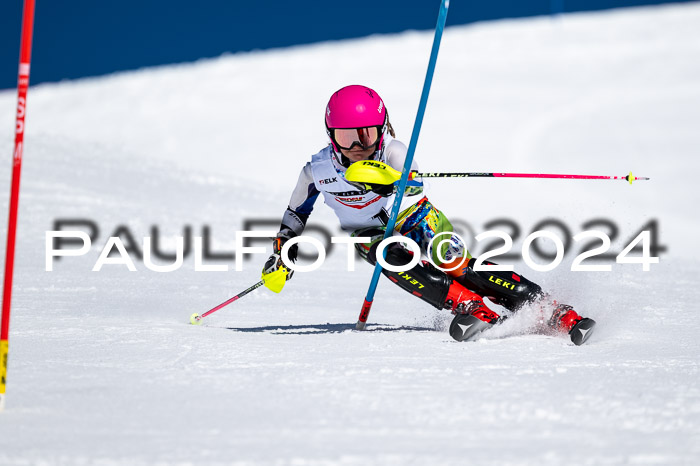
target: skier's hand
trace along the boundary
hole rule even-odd
[[[365,187],[370,191],[383,197],[388,197],[394,194],[396,190],[396,185],[394,184],[385,185],[374,183],[365,183]]]
[[[392,183],[387,185],[377,183],[357,182],[351,181],[347,181],[352,185],[364,191],[369,191],[379,195],[383,197],[388,197],[395,193],[396,189],[396,185]]]
[[[283,288],[285,283],[292,278],[294,271],[289,269],[284,263],[281,256],[281,251],[284,244],[288,238],[279,237],[274,239],[273,248],[273,254],[269,257],[264,266],[262,272],[262,278],[267,288],[274,292],[279,293]],[[298,247],[294,244],[288,251],[289,259],[293,262],[296,260]]]

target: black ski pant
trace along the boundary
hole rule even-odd
[[[511,311],[515,311],[524,305],[540,299],[544,294],[540,286],[516,273],[507,271],[477,271],[473,269],[476,258],[471,258],[465,267],[461,270],[462,274],[455,278],[438,269],[425,260],[406,272],[393,272],[386,269],[382,270],[383,274],[403,289],[427,302],[440,310],[444,308],[448,291],[454,280],[469,290],[489,299]],[[398,243],[393,243],[386,248],[386,262],[391,265],[398,266],[407,264],[413,258],[412,253]],[[376,264],[376,250],[378,243],[371,245],[370,251],[363,250],[361,245],[356,245],[360,255],[372,265]],[[484,264],[494,265],[492,262],[484,261]]]

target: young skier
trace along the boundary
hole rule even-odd
[[[288,281],[292,275],[281,259],[281,251],[285,242],[302,233],[319,193],[337,215],[342,229],[355,237],[368,237],[371,241],[355,245],[361,257],[371,264],[375,265],[377,245],[383,239],[395,186],[392,181],[380,181],[381,174],[373,174],[371,170],[381,171],[381,164],[362,162],[351,170],[363,166],[359,173],[345,178],[350,165],[369,160],[384,163],[395,170],[402,171],[407,152],[406,146],[396,139],[384,102],[374,90],[360,85],[352,85],[340,89],[332,95],[326,108],[325,121],[330,144],[312,157],[302,170],[273,244],[273,253],[263,267],[263,279],[274,274],[283,274]],[[449,239],[437,250],[429,250],[428,245],[433,237],[443,232],[452,232],[452,226],[446,216],[427,199],[422,182],[413,179],[407,185],[394,233],[406,236],[418,244],[423,255],[429,255],[441,269],[454,269],[445,273],[425,260],[406,272],[392,272],[383,268],[383,273],[394,283],[438,309],[448,308],[455,316],[450,326],[450,335],[458,341],[474,340],[480,333],[505,319],[485,306],[484,296],[511,311],[516,311],[524,305],[535,303],[552,312],[547,317],[549,327],[556,331],[568,333],[575,344],[580,345],[588,339],[595,324],[592,319],[582,317],[569,306],[552,301],[540,286],[513,272],[474,271],[474,260],[458,238],[448,234],[440,237]],[[397,266],[407,264],[414,256],[401,243],[393,243],[386,248],[386,263]],[[296,257],[296,245],[290,248],[289,257],[293,262]],[[412,170],[418,170],[414,160]]]

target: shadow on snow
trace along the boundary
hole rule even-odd
[[[295,334],[299,335],[340,333],[348,331],[355,331],[355,323],[341,323],[335,324],[327,323],[325,324],[295,325],[255,327],[246,328],[228,327],[227,329],[239,332],[269,332],[275,334]],[[405,331],[435,331],[435,329],[428,327],[406,326],[395,326],[379,324],[368,324],[363,332],[382,332]]]

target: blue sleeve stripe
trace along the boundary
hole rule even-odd
[[[312,212],[314,203],[318,197],[319,193],[314,184],[310,184],[308,190],[308,197],[298,208],[294,209],[297,214],[308,216]]]

